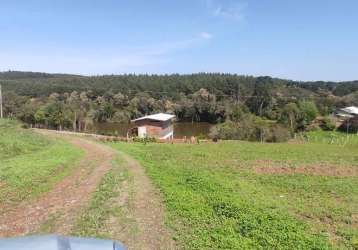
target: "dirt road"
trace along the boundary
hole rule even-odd
[[[117,201],[121,204],[121,209],[124,213],[123,218],[111,218],[110,222],[107,226],[107,231],[111,232],[114,238],[118,239],[131,249],[145,249],[149,250],[154,249],[176,249],[177,247],[172,239],[171,234],[164,224],[164,207],[158,190],[154,188],[150,180],[145,173],[141,165],[135,160],[125,154],[121,153],[121,157],[125,168],[129,173],[130,177],[122,186],[121,195]]]
[[[61,181],[50,191],[44,194],[35,200],[28,202],[24,202],[20,204],[15,208],[7,212],[0,217],[0,237],[24,235],[36,232],[42,224],[54,214],[62,214],[65,221],[62,222],[63,227],[59,229],[59,233],[65,233],[69,230],[72,219],[76,216],[76,212],[81,208],[87,204],[91,194],[95,189],[99,183],[102,177],[111,167],[111,161],[115,154],[114,151],[100,144],[79,138],[66,136],[66,140],[85,151],[85,155],[73,172],[70,176],[66,177]],[[48,131],[41,131],[42,134],[54,136],[52,132]]]
[[[76,220],[88,205],[91,195],[99,184],[105,173],[113,167],[112,162],[118,152],[107,146],[94,141],[69,134],[62,134],[45,130],[37,131],[47,136],[60,137],[85,151],[85,155],[74,169],[73,173],[56,184],[53,189],[34,200],[24,202],[0,216],[0,237],[5,237],[32,234],[38,232],[42,225],[52,218],[56,218],[55,226],[50,233],[69,235]],[[111,235],[117,240],[124,242],[129,249],[174,249],[175,246],[168,231],[164,225],[164,211],[158,191],[153,186],[143,169],[136,161],[126,155],[122,155],[123,162],[121,167],[126,169],[132,178],[124,185],[117,200],[119,205],[123,206],[124,215],[120,218],[111,218],[111,223],[106,223]]]

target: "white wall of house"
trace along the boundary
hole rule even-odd
[[[141,138],[145,138],[147,135],[147,128],[144,126],[140,126],[142,127],[138,127],[138,137]]]

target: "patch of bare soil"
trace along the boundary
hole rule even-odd
[[[14,208],[4,213],[0,217],[0,237],[17,236],[36,232],[42,224],[56,214],[62,215],[58,220],[59,227],[55,229],[55,233],[66,234],[70,229],[78,212],[87,204],[91,194],[96,188],[102,177],[111,167],[111,161],[115,155],[115,151],[103,145],[76,137],[61,136],[85,151],[85,156],[70,176],[66,177],[58,183],[53,189],[34,200],[21,203]],[[44,134],[53,136],[55,132],[45,131],[40,132]]]
[[[111,217],[106,226],[111,235],[125,244],[130,249],[176,249],[175,241],[173,241],[170,233],[164,224],[164,209],[160,194],[153,186],[141,165],[136,161],[127,155],[121,153],[121,156],[124,161],[123,166],[129,173],[129,178],[122,183],[119,197],[114,200],[121,210],[123,216]]]
[[[264,163],[259,166],[255,166],[254,169],[255,172],[261,174],[277,174],[284,175],[301,174],[319,176],[347,177],[358,176],[358,167],[349,167],[329,165],[313,165],[293,167],[279,166],[272,166],[271,162],[261,161],[257,163]]]

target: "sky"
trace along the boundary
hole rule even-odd
[[[296,80],[322,80],[341,81],[358,79],[358,0],[185,0],[29,0],[0,0],[0,71],[14,70],[91,75],[132,73],[165,74],[176,73],[217,72],[259,76],[265,75]]]

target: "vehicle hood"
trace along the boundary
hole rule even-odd
[[[112,240],[107,240],[91,238],[70,237],[57,235],[44,235],[42,236],[31,236],[10,238],[6,238],[0,239],[0,250],[52,250],[123,250],[127,249],[120,243]]]

